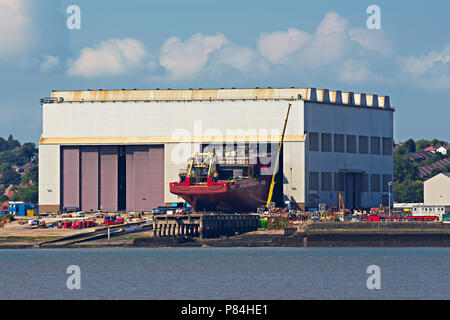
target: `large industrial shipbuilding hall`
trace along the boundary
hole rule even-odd
[[[389,189],[393,176],[393,111],[388,96],[310,88],[272,88],[232,89],[147,90],[111,90],[53,91],[50,98],[41,99],[43,111],[43,130],[39,145],[39,212],[57,212],[69,207],[85,211],[148,211],[158,206],[184,201],[176,195],[170,193],[169,184],[178,181],[180,170],[186,169],[187,161],[192,153],[204,151],[209,146],[242,145],[258,154],[268,150],[276,154],[288,108],[291,103],[280,161],[277,183],[277,201],[281,206],[288,202],[303,209],[316,208],[322,203],[328,206],[337,206],[339,193],[343,194],[346,208],[373,207],[388,203]]]

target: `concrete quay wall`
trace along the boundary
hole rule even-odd
[[[244,215],[222,214],[200,214],[198,215],[155,215],[152,217],[153,221],[153,237],[188,237],[211,238],[217,238],[221,236],[226,236],[258,230],[259,215]]]

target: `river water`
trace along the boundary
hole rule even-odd
[[[326,299],[447,299],[450,291],[450,248],[102,248],[98,249],[0,249],[0,299],[134,299],[205,299],[253,299],[257,300]],[[380,289],[368,289],[367,282],[369,277],[378,279],[368,282],[380,284]],[[68,266],[79,266],[79,273],[67,273]],[[379,272],[368,273],[368,266],[379,266]],[[68,289],[68,281],[70,287],[80,284],[80,289]]]

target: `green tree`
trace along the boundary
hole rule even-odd
[[[423,182],[418,180],[406,180],[403,182],[394,182],[394,201],[400,203],[419,203],[423,202]]]
[[[11,165],[9,163],[5,162],[4,162],[0,164],[0,174],[4,172],[3,171],[9,167],[11,167]]]
[[[405,155],[394,155],[393,165],[394,167],[394,180],[400,183],[406,180],[417,180],[419,177],[419,171],[416,165]]]
[[[441,140],[435,139],[434,138],[431,142],[431,143],[434,147],[438,147],[446,144],[446,142]]]
[[[18,158],[16,153],[9,151],[5,151],[0,153],[0,163],[8,163],[10,166],[19,164],[20,166],[20,161]]]
[[[32,186],[24,187],[20,187],[16,188],[14,193],[11,197],[13,201],[22,201],[28,203],[38,203],[38,188],[37,184]]]
[[[416,145],[414,141],[415,140],[409,139],[404,143],[404,145],[406,149],[407,153],[414,152],[416,151]]]
[[[7,141],[8,146],[10,150],[14,149],[15,147],[20,146],[20,142],[14,139],[12,135],[10,134]]]
[[[24,164],[30,161],[35,154],[37,154],[37,149],[35,144],[33,143],[24,143],[17,152],[17,160]]]
[[[34,183],[38,183],[38,166],[30,168],[30,169],[22,178],[22,183],[28,183],[31,179]]]
[[[21,178],[20,174],[16,172],[9,166],[8,166],[4,168],[2,172],[1,171],[2,176],[0,179],[0,184],[4,184],[6,187],[10,185],[11,184],[18,184],[21,182]]]
[[[5,151],[9,149],[8,143],[7,142],[4,138],[0,137],[0,152],[1,152]]]
[[[415,143],[416,147],[416,151],[421,151],[430,146],[431,144],[432,146],[432,142],[428,140],[422,139],[421,140],[417,140]]]

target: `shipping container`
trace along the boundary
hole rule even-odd
[[[445,223],[450,223],[450,214],[443,214],[442,217],[442,222]]]
[[[19,216],[27,216],[28,214],[28,210],[34,210],[34,215],[38,215],[38,206],[35,204],[26,203],[22,202],[9,202],[9,213],[12,214]]]

